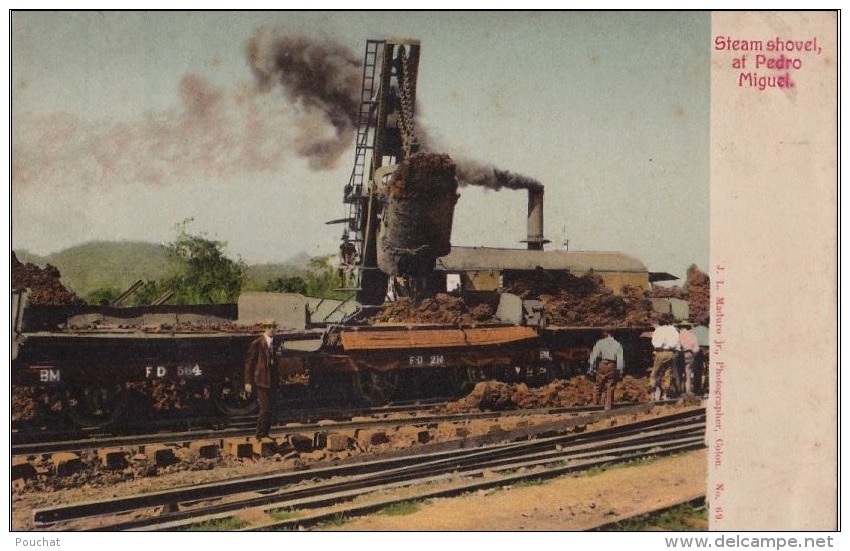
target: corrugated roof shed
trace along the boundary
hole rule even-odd
[[[477,247],[453,247],[450,254],[437,260],[436,270],[451,271],[467,271],[491,269],[504,270],[533,270],[539,267],[548,270],[569,270],[573,272],[586,272],[592,269],[596,272],[626,272],[647,273],[647,268],[640,260],[619,252],[569,251],[558,250],[546,251],[520,249],[512,249]]]

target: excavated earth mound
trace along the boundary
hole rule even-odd
[[[492,307],[486,304],[480,304],[470,307],[462,298],[440,293],[431,298],[426,298],[420,301],[405,298],[386,304],[376,316],[372,319],[370,323],[424,323],[447,324],[473,324],[492,320],[494,313]]]
[[[30,289],[29,301],[33,304],[42,305],[84,305],[84,301],[75,294],[64,287],[61,281],[61,274],[57,268],[49,264],[43,269],[31,263],[20,263],[13,250],[11,259],[12,265],[12,290]]]
[[[710,280],[708,275],[702,272],[694,265],[688,268],[687,277],[687,286],[690,318],[693,323],[703,325],[708,325],[710,320]]]
[[[507,283],[504,290],[524,298],[538,298],[542,301],[548,324],[565,327],[636,327],[657,324],[661,314],[654,310],[650,298],[677,298],[689,301],[690,322],[705,325],[709,322],[710,282],[708,276],[692,265],[688,270],[686,286],[664,287],[653,285],[649,293],[636,286],[624,286],[621,294],[617,295],[604,285],[601,277],[593,273],[577,276],[564,272],[539,271],[528,273]],[[446,294],[438,294],[434,297],[417,301],[405,298],[385,305],[370,323],[428,323],[471,324],[495,320],[495,307],[490,304],[469,304],[462,298]]]
[[[658,314],[653,310],[651,301],[642,289],[632,286],[624,286],[622,295],[617,295],[604,285],[601,277],[593,273],[577,276],[567,273],[554,273],[541,270],[507,285],[507,290],[522,297],[531,296],[538,296],[543,302],[548,323],[559,326],[594,327],[620,327],[649,325],[658,321]]]
[[[506,291],[522,297],[539,297],[543,304],[548,323],[557,326],[586,327],[623,327],[648,326],[658,321],[659,314],[654,311],[646,293],[638,287],[626,286],[621,295],[616,295],[602,283],[601,277],[590,274],[578,277],[568,274],[543,273],[539,275],[534,274],[506,285]],[[421,323],[472,324],[494,320],[495,308],[489,304],[470,305],[462,298],[442,293],[420,301],[404,298],[386,305],[372,318],[371,323]]]
[[[471,411],[499,411],[517,409],[531,409],[549,407],[572,407],[590,405],[594,403],[595,386],[593,381],[582,375],[566,380],[556,380],[542,387],[530,388],[524,383],[512,384],[494,381],[479,382],[467,396],[445,407],[447,413],[463,413]],[[642,402],[648,399],[647,382],[627,375],[614,388],[614,400],[618,402]]]

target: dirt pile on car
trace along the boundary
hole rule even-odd
[[[653,310],[648,294],[638,287],[625,286],[621,295],[615,294],[603,284],[601,277],[593,274],[577,276],[567,273],[546,272],[541,270],[524,276],[507,284],[504,290],[524,298],[538,298],[542,301],[547,321],[550,325],[570,327],[623,327],[648,326],[658,321],[659,314]],[[464,298],[439,292],[434,296],[419,301],[405,298],[387,304],[372,318],[371,323],[407,323],[472,324],[498,320],[494,317],[496,309],[494,304],[485,303],[469,304]]]
[[[67,289],[61,282],[61,274],[55,266],[48,264],[43,269],[32,263],[20,263],[13,250],[11,260],[12,290],[30,289],[29,302],[38,305],[68,305],[72,306],[85,304],[85,302],[75,294]]]
[[[555,272],[538,270],[513,281],[506,285],[506,290],[525,298],[538,297],[542,300],[548,324],[559,326],[580,327],[622,327],[650,325],[657,321],[658,315],[653,309],[651,301],[644,290],[633,286],[623,286],[622,294],[618,295],[605,286],[601,277],[593,273],[576,276],[567,272]]]
[[[710,279],[708,275],[699,270],[695,264],[688,268],[687,275],[687,286],[690,320],[694,323],[700,325],[708,325],[710,320]]]
[[[493,320],[494,310],[489,304],[468,305],[462,298],[443,293],[438,293],[433,297],[429,297],[419,301],[408,298],[403,298],[385,305],[376,316],[372,318],[371,323],[423,323],[466,325]]]

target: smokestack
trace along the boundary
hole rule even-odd
[[[542,185],[528,188],[527,238],[525,241],[529,250],[543,250],[543,245],[551,241],[544,238],[544,218],[543,214],[544,202],[544,189]]]

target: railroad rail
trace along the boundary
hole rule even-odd
[[[29,427],[22,423],[12,430],[11,437],[13,445],[23,448],[30,444],[54,442],[65,440],[81,440],[93,438],[114,438],[118,441],[124,433],[128,436],[144,436],[144,431],[151,431],[152,434],[170,430],[175,431],[211,431],[248,427],[254,425],[257,416],[243,415],[230,417],[190,416],[176,416],[167,419],[149,420],[132,427],[122,427],[122,431],[118,432],[112,427],[69,427],[65,430],[49,429],[42,427]],[[435,397],[433,398],[402,401],[374,407],[362,406],[346,407],[342,406],[324,407],[320,405],[305,405],[301,402],[283,403],[279,409],[278,417],[280,425],[291,422],[308,423],[322,419],[343,419],[358,416],[380,415],[415,412],[445,406],[458,397]]]
[[[685,506],[689,506],[699,510],[706,506],[706,497],[705,493],[700,493],[688,498],[680,500],[661,507],[652,508],[630,516],[618,518],[612,521],[600,524],[591,528],[584,530],[594,532],[611,531],[621,529],[629,523],[635,521],[643,520],[659,516],[667,512],[673,511]]]
[[[272,437],[279,438],[295,432],[327,431],[330,427],[341,430],[351,430],[397,424],[401,420],[390,416],[404,414],[418,416],[406,418],[406,422],[414,422],[418,424],[463,422],[471,420],[494,419],[509,416],[525,416],[590,413],[604,411],[604,406],[586,406],[492,411],[455,414],[432,413],[449,402],[428,401],[411,404],[349,410],[326,410],[324,415],[315,411],[313,418],[322,420],[317,422],[295,423],[276,423],[271,432]],[[92,431],[82,438],[49,440],[17,443],[14,438],[11,450],[12,456],[28,456],[64,452],[75,452],[103,447],[182,443],[197,440],[246,437],[253,434],[255,426],[255,417],[245,417],[220,427],[211,429],[206,427],[177,431],[162,430],[154,432],[117,436]],[[612,404],[612,410],[643,411],[652,407],[651,403],[637,404],[625,402]],[[383,416],[375,419],[355,421],[351,419],[368,416]]]
[[[234,479],[134,496],[52,507],[33,511],[36,526],[63,529],[82,519],[100,517],[96,530],[181,530],[196,525],[233,517],[249,508],[261,512],[268,520],[244,527],[253,530],[279,530],[313,526],[337,515],[363,514],[386,507],[392,500],[372,500],[367,504],[353,505],[352,500],[383,490],[413,486],[420,489],[398,501],[455,495],[480,489],[513,484],[522,480],[549,478],[594,467],[704,447],[705,410],[698,409],[591,432],[553,436],[516,441],[528,435],[504,434],[500,443],[445,451],[421,451],[328,467],[256,477]],[[118,521],[112,516],[118,513],[132,513],[139,518],[129,521]],[[275,512],[291,510],[290,519],[274,520]]]

